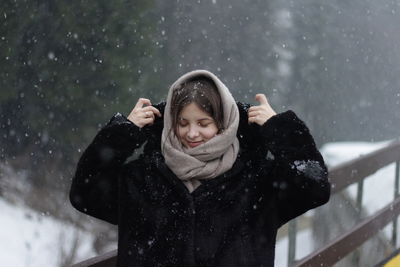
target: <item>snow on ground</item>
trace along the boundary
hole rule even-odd
[[[7,202],[0,198],[0,225],[0,266],[25,267],[49,267],[60,266],[60,260],[62,253],[67,253],[71,250],[71,246],[74,238],[78,237],[80,244],[76,258],[81,259],[85,259],[94,255],[94,251],[91,245],[94,238],[87,233],[77,230],[72,226],[54,219],[45,214],[41,214],[37,212],[24,207],[15,206]]]
[[[327,165],[331,167],[350,160],[372,152],[383,147],[387,146],[391,141],[385,141],[381,142],[342,142],[326,143],[321,147],[320,151],[323,156],[325,160]]]

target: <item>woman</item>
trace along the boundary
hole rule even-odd
[[[279,227],[299,215],[328,201],[330,193],[326,167],[306,126],[291,110],[276,115],[263,94],[256,95],[260,105],[252,106],[235,102],[225,85],[211,72],[200,70],[184,74],[171,86],[166,102],[152,106],[148,99],[140,99],[128,117],[117,114],[97,135],[80,159],[70,192],[70,199],[76,209],[119,226],[118,254],[118,266],[273,266],[276,234]],[[136,161],[124,162],[131,154],[145,142],[144,151]]]

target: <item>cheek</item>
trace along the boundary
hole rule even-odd
[[[203,137],[208,140],[212,138],[217,135],[218,131],[218,130],[216,127],[214,128],[207,129],[203,131]]]
[[[179,140],[182,140],[185,135],[186,132],[184,128],[178,126],[176,133]]]

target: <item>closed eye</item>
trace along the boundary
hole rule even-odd
[[[198,125],[202,127],[206,127],[212,123],[213,122],[199,122]]]

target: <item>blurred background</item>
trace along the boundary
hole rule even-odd
[[[8,216],[0,220],[3,229],[17,225],[20,238],[6,231],[0,235],[0,257],[11,266],[67,266],[72,263],[115,248],[116,229],[72,210],[68,197],[69,186],[79,157],[99,129],[117,112],[128,115],[139,97],[149,98],[154,103],[164,100],[169,86],[182,74],[195,69],[209,69],[223,80],[237,100],[254,104],[255,93],[264,93],[278,113],[291,108],[304,120],[311,130],[319,147],[327,143],[342,141],[362,141],[373,142],[393,139],[399,136],[400,114],[400,0],[355,0],[351,1],[327,0],[271,0],[199,0],[195,1],[127,0],[67,1],[1,0],[0,11],[0,197],[3,213]],[[51,250],[52,261],[39,259],[37,255]],[[5,251],[10,248],[18,253],[14,256]]]

